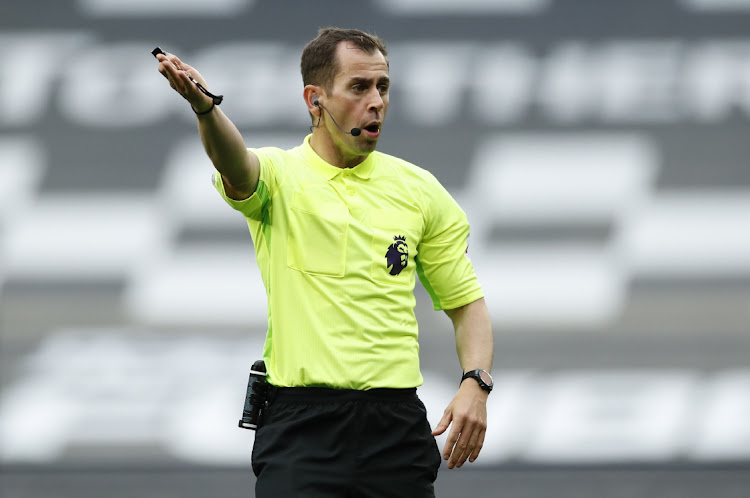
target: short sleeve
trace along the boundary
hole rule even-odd
[[[213,174],[212,180],[215,188],[226,202],[234,209],[240,212],[246,217],[260,221],[262,216],[263,209],[275,188],[276,184],[276,174],[271,155],[266,149],[247,149],[256,154],[259,160],[260,170],[259,181],[255,191],[251,196],[243,200],[236,200],[232,199],[227,196],[221,174],[218,171]]]
[[[417,264],[417,271],[421,282],[432,298],[434,310],[454,309],[469,304],[485,296],[484,295],[468,255],[469,222],[464,212],[450,194],[434,178],[426,197],[428,204],[426,228],[424,236],[418,247]]]

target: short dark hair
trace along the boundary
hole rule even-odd
[[[302,51],[301,62],[301,72],[304,86],[309,84],[322,86],[329,91],[338,68],[338,61],[336,57],[336,50],[340,42],[345,41],[351,42],[357,47],[367,54],[373,54],[376,50],[380,51],[387,60],[387,50],[384,42],[377,36],[355,29],[346,29],[335,27],[320,28],[317,37],[309,42]]]

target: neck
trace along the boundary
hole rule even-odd
[[[310,141],[310,145],[315,152],[324,160],[331,165],[341,168],[351,168],[360,164],[369,156],[369,152],[363,155],[347,154],[334,141],[330,134],[326,133],[320,128],[314,128]]]

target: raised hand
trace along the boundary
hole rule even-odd
[[[194,111],[198,114],[202,114],[210,110],[216,102],[216,100],[200,89],[205,89],[207,85],[200,73],[193,67],[183,62],[175,55],[155,50],[153,53],[159,62],[158,70],[169,82],[171,87],[184,98],[189,102]]]

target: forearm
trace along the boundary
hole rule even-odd
[[[239,131],[229,118],[216,106],[212,111],[204,115],[197,115],[199,132],[205,151],[216,169],[233,188],[250,194],[255,191],[257,184],[257,175],[253,178],[250,162],[250,157],[243,139]]]
[[[450,424],[453,424],[442,453],[444,459],[448,460],[447,468],[461,467],[466,460],[473,462],[478,456],[483,444],[487,425],[487,399],[489,392],[483,389],[477,381],[464,381],[453,399],[444,412],[440,421],[433,431],[433,435],[442,434]],[[489,314],[483,298],[463,307],[445,311],[454,324],[458,357],[464,372],[475,369],[491,370],[494,354],[493,337]]]
[[[464,372],[474,369],[483,369],[491,372],[494,354],[494,343],[490,317],[484,298],[452,311],[448,313],[454,325],[458,358]]]
[[[255,190],[259,176],[259,162],[257,157],[247,151],[241,135],[236,127],[222,111],[213,103],[213,99],[202,90],[207,84],[198,71],[181,61],[176,55],[163,53],[158,47],[153,53],[159,62],[158,71],[168,80],[171,87],[184,98],[186,99],[197,116],[199,132],[206,152],[223,179],[227,194],[230,198],[238,200],[249,197]]]

